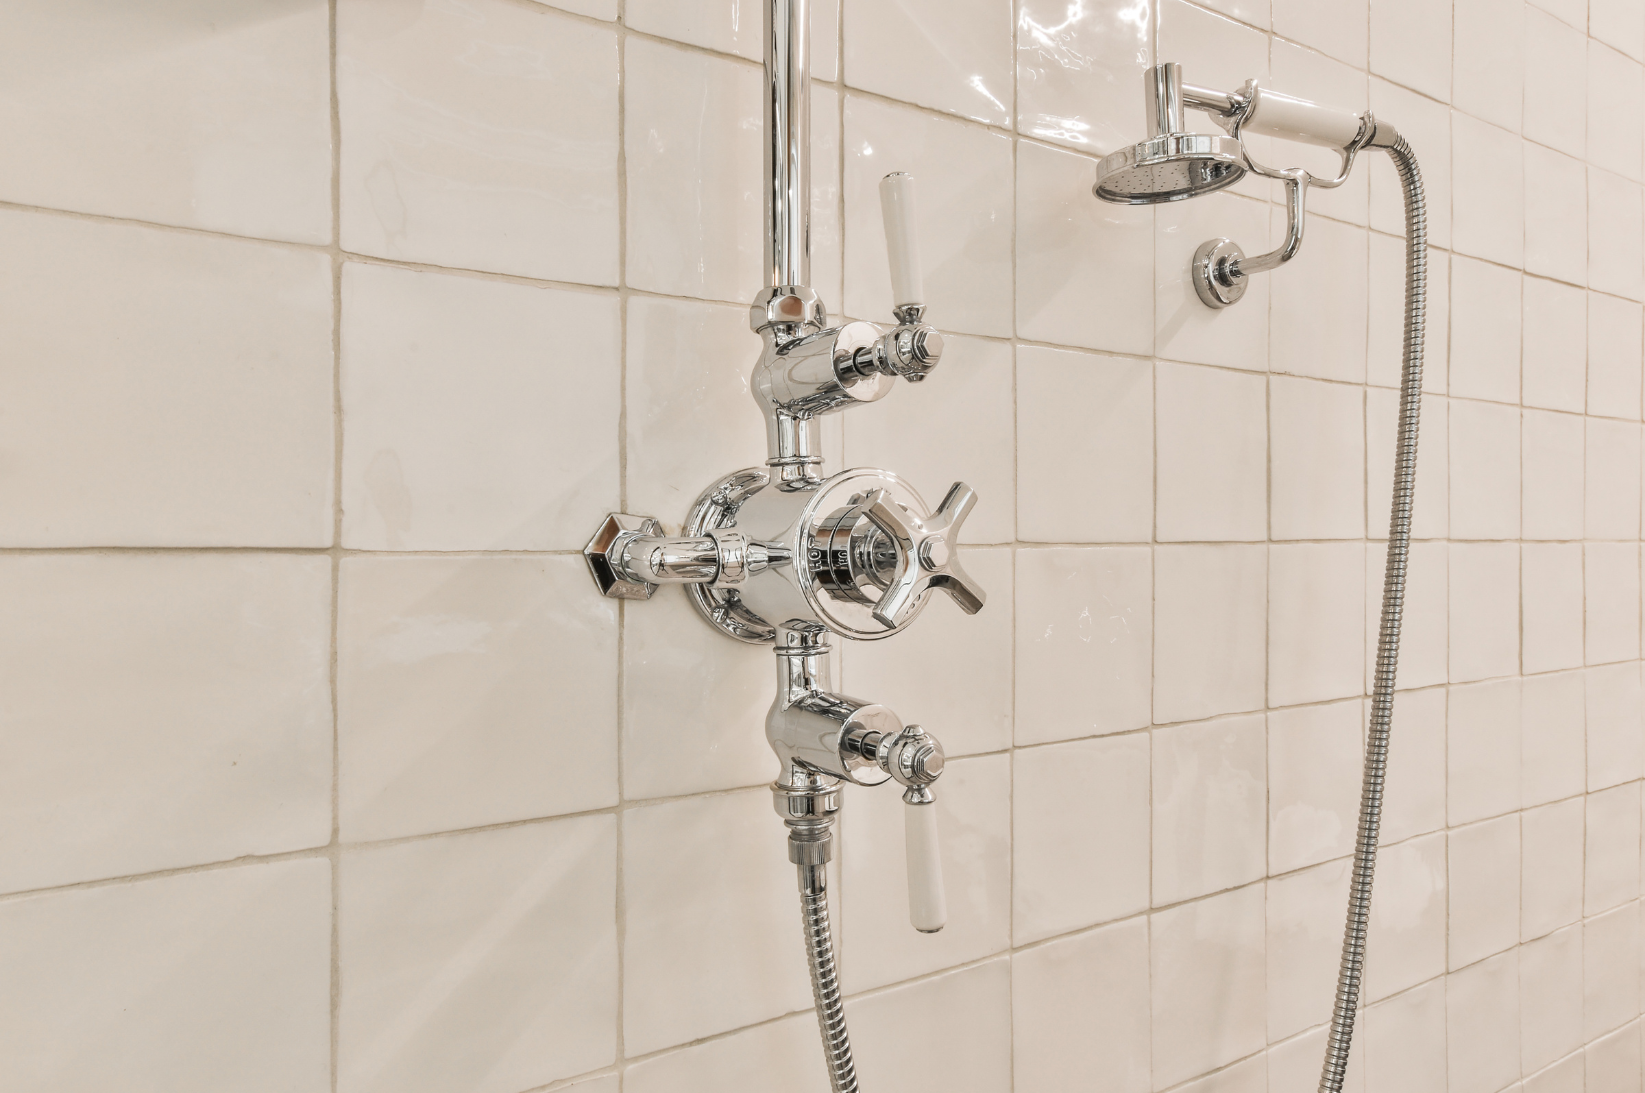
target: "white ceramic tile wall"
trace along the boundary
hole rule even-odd
[[[8,1091],[745,1093],[825,1088],[761,720],[770,695],[769,655],[708,633],[677,593],[623,606],[594,596],[577,551],[602,513],[623,506],[675,525],[704,483],[762,456],[744,308],[760,277],[758,0],[15,0],[0,9],[0,1054]],[[955,337],[937,376],[825,430],[831,460],[898,470],[931,496],[958,477],[980,490],[968,548],[991,602],[976,619],[938,603],[916,636],[845,653],[843,683],[935,728],[954,757],[941,791],[951,926],[933,938],[908,930],[895,797],[853,791],[842,826],[834,914],[864,1085],[920,1093],[1298,1093],[1312,1086],[1333,987],[1377,628],[1398,383],[1404,223],[1394,171],[1371,155],[1342,190],[1316,196],[1301,256],[1224,313],[1203,309],[1184,273],[1194,246],[1222,234],[1255,248],[1284,229],[1269,185],[1158,209],[1103,206],[1088,196],[1094,160],[1142,135],[1140,73],[1156,59],[1184,62],[1191,82],[1234,87],[1250,77],[1387,118],[1413,141],[1430,195],[1429,333],[1414,549],[1369,972],[1349,1088],[1358,1093],[1638,1093],[1641,1087],[1642,562],[1645,6],[1630,0],[815,0],[815,283],[841,316],[885,319],[889,298],[874,183],[888,169],[916,171],[932,318]],[[1261,154],[1320,167],[1317,150],[1266,140]]]

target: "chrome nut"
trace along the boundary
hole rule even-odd
[[[763,290],[755,299],[750,309],[750,327],[758,333],[773,327],[809,326],[819,330],[826,326],[826,308],[816,291],[804,286],[781,286]]]
[[[633,599],[649,599],[656,590],[657,585],[629,578],[613,559],[621,555],[624,542],[639,536],[661,535],[663,529],[655,518],[619,513],[610,513],[584,548],[583,552],[593,578],[602,595],[610,598]]]

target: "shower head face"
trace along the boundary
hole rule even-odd
[[[1093,194],[1108,202],[1138,205],[1177,201],[1213,192],[1234,184],[1246,173],[1247,163],[1239,141],[1231,137],[1169,132],[1113,153],[1098,163]]]

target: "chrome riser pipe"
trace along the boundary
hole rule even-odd
[[[809,0],[769,0],[769,17],[766,27],[764,104],[766,131],[770,139],[764,166],[767,225],[766,254],[767,283],[770,287],[810,285],[810,239],[809,235],[810,161]]]

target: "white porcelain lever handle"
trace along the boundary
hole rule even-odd
[[[914,222],[913,197],[913,175],[901,172],[885,175],[880,184],[880,191],[891,276],[894,308],[923,305],[925,301],[918,246]]]
[[[909,903],[911,924],[920,932],[933,933],[941,930],[946,923],[946,902],[941,863],[936,806],[929,791],[922,788],[905,792],[905,821]]]

